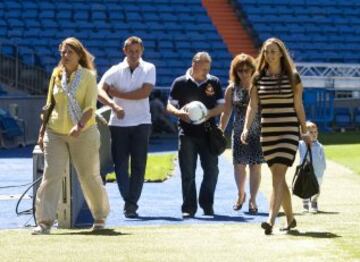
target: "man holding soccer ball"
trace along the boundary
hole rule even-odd
[[[199,195],[199,204],[206,216],[213,216],[214,212],[213,208],[214,196],[219,171],[218,166],[218,156],[210,152],[209,145],[205,131],[205,122],[215,122],[214,117],[222,113],[224,102],[223,94],[220,83],[218,78],[209,74],[211,63],[211,56],[206,52],[197,52],[192,59],[192,67],[187,70],[186,74],[175,79],[171,88],[167,106],[167,111],[171,114],[179,118],[179,149],[178,156],[182,182],[182,193],[183,197],[182,212],[183,218],[193,218],[197,210],[197,197],[195,179],[195,173],[197,162],[197,158],[199,155],[202,168],[204,173]],[[204,111],[206,113],[205,117],[202,117]],[[190,103],[198,100],[199,103]],[[202,108],[204,104],[206,108]]]

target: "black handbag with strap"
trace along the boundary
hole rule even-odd
[[[293,179],[292,184],[292,190],[293,194],[303,199],[307,199],[319,193],[319,185],[314,171],[313,164],[312,155],[310,146],[307,146],[307,150],[305,154],[304,158],[301,164],[297,166]]]
[[[204,124],[207,137],[209,144],[211,154],[220,155],[224,152],[226,148],[227,142],[226,138],[222,130],[216,125],[215,124],[208,121]]]

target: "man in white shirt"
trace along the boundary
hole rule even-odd
[[[138,217],[137,211],[138,207],[137,203],[140,197],[143,186],[147,157],[149,137],[151,132],[151,118],[149,102],[149,97],[155,84],[156,76],[155,66],[141,59],[144,49],[142,41],[139,37],[131,36],[124,43],[123,50],[126,57],[122,62],[111,67],[103,76],[98,86],[99,92],[99,100],[112,108],[109,124],[111,134],[112,150],[112,155],[115,166],[115,170],[118,186],[121,194],[125,202],[124,211],[125,218],[134,218]],[[129,160],[131,160],[130,169],[130,176],[129,173]]]

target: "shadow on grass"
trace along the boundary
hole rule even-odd
[[[134,219],[127,219],[128,221],[132,220],[130,221],[150,221],[161,220],[177,222],[178,221],[183,221],[181,220],[183,219],[174,217],[158,216],[152,216],[154,217],[148,216],[140,216]]]
[[[194,220],[193,221],[199,220],[204,221],[230,221],[241,222],[245,222],[249,220],[252,220],[252,218],[246,218],[239,216],[233,216],[219,215],[215,215],[213,216],[197,216],[190,218],[185,218],[168,217],[156,216],[152,217],[146,216],[139,216],[139,217],[135,219],[131,219],[131,221],[154,221],[158,220],[160,221],[162,220],[167,221],[178,222]]]
[[[298,212],[294,213],[294,216],[315,215],[338,215],[339,213],[340,212],[326,211],[318,211],[317,213],[307,212]],[[282,217],[285,216],[285,213],[281,212],[279,212],[278,217]]]
[[[288,235],[304,237],[321,238],[337,238],[341,237],[341,236],[334,234],[330,232],[311,232],[313,231],[305,232],[300,232],[297,230],[291,230],[287,233]]]
[[[124,233],[116,231],[113,229],[104,229],[102,230],[92,231],[88,231],[82,230],[70,232],[64,232],[62,233],[60,232],[53,235],[94,235],[113,236],[119,236],[132,235],[128,233]]]
[[[216,215],[216,214],[213,216],[204,216],[194,217],[193,219],[197,220],[206,221],[219,221],[224,222],[228,221],[233,222],[247,222],[252,220],[256,217],[252,218],[245,217],[239,216],[234,216],[220,215]]]
[[[319,214],[320,215],[335,215],[339,214],[339,212],[325,211],[318,211],[318,212],[313,215],[315,215]]]

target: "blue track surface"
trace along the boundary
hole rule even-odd
[[[258,223],[264,220],[267,215],[268,208],[266,199],[262,193],[259,193],[257,201],[259,208],[259,214],[256,216],[247,215],[247,202],[243,207],[242,211],[236,212],[232,210],[232,206],[237,194],[233,176],[233,169],[231,161],[223,156],[220,156],[219,165],[220,172],[215,197],[215,203],[214,208],[216,216],[212,217],[203,216],[200,207],[194,218],[185,220],[182,219],[180,210],[182,200],[180,174],[177,165],[173,177],[162,183],[146,183],[139,203],[139,213],[140,217],[137,219],[125,219],[122,213],[123,205],[116,183],[107,184],[106,187],[110,199],[111,211],[107,223],[108,226],[131,226],[154,225],[171,224],[228,223],[241,223],[245,222]],[[32,148],[0,151],[0,187],[30,183],[32,182],[32,158],[31,154]],[[0,189],[0,228],[21,228],[28,224],[33,225],[32,215],[28,215],[16,216],[15,209],[18,195],[23,193],[26,187],[16,188]],[[150,150],[151,153],[176,151],[176,141],[172,139],[155,139],[151,141]],[[26,199],[21,203],[20,210],[31,208],[32,203],[32,199]],[[199,167],[197,170],[197,186],[200,186],[202,175],[202,171]],[[15,195],[14,199],[9,199],[9,195]],[[32,194],[32,189],[27,193]]]

